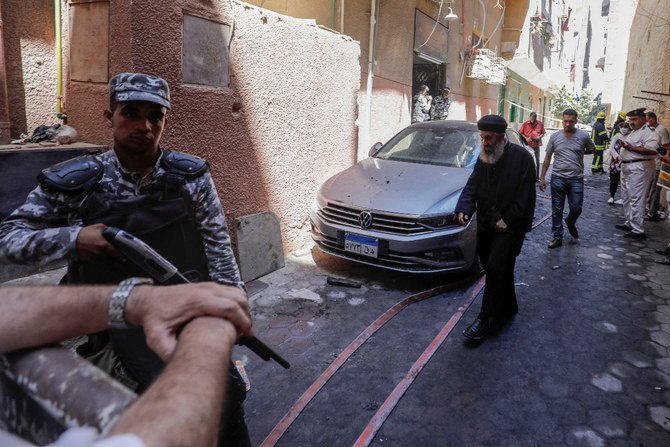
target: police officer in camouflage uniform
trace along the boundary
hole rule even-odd
[[[140,73],[123,73],[113,77],[109,82],[110,106],[104,115],[113,131],[114,149],[99,155],[88,155],[61,163],[43,171],[39,186],[30,193],[26,201],[0,224],[0,263],[45,263],[62,259],[69,260],[67,282],[114,284],[125,278],[146,275],[128,262],[122,262],[122,256],[101,234],[106,225],[119,227],[141,238],[174,264],[192,281],[212,281],[245,289],[234,256],[224,214],[206,162],[194,156],[161,148],[159,142],[167,121],[167,113],[170,108],[169,87],[164,79]],[[138,385],[137,392],[143,392],[165,366],[146,345],[141,328],[110,330],[111,344],[127,372]],[[227,445],[250,445],[242,403],[246,395],[244,383],[231,363],[220,440]]]
[[[448,119],[450,104],[451,106],[451,102],[449,99],[450,88],[446,86],[442,88],[442,94],[433,100],[430,112],[431,120],[444,120]]]

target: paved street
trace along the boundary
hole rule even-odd
[[[654,249],[663,247],[670,238],[668,222],[647,224],[649,239],[640,243],[626,239],[613,226],[621,220],[622,208],[606,205],[608,176],[587,176],[585,210],[578,223],[581,239],[573,243],[568,235],[562,248],[547,250],[546,245],[551,236],[549,219],[529,234],[518,262],[516,278],[520,312],[511,325],[479,346],[467,345],[460,333],[478,312],[481,294],[414,382],[375,437],[374,445],[469,446],[658,446],[670,444],[670,267],[654,264]],[[287,267],[256,282],[255,287],[266,287],[251,296],[257,334],[279,350],[294,365],[288,371],[248,356],[247,370],[253,386],[246,405],[253,444],[258,446],[304,391],[354,338],[381,313],[410,294],[449,280],[405,277],[326,258],[315,251],[310,254],[290,259]],[[279,441],[277,445],[352,445],[379,407],[421,353],[467,297],[470,290],[464,287],[409,306],[361,347],[312,400]],[[325,284],[328,274],[351,277],[364,283],[360,290]],[[550,213],[550,201],[539,197],[536,221]]]
[[[373,445],[466,446],[670,446],[670,267],[654,263],[655,251],[670,240],[669,222],[647,223],[648,240],[640,242],[625,239],[615,227],[623,208],[607,206],[607,175],[586,179],[585,210],[578,223],[581,239],[574,243],[568,235],[563,246],[553,251],[545,248],[550,236],[549,219],[529,234],[518,262],[516,279],[520,312],[510,325],[478,346],[465,343],[460,331],[475,317],[480,303],[481,292],[406,392],[374,438]],[[451,276],[432,278],[403,275],[360,266],[321,254],[314,248],[288,258],[286,267],[249,284],[256,334],[293,364],[290,370],[262,361],[244,348],[237,347],[234,356],[245,364],[252,386],[245,407],[253,445],[260,444],[301,395],[366,327],[393,305],[418,292],[462,279]],[[474,282],[407,306],[357,349],[290,425],[277,446],[353,445],[375,413],[440,330],[477,289]],[[13,281],[17,283],[56,283],[62,270]],[[362,283],[360,288],[328,285],[327,276],[347,277]],[[535,221],[540,221],[550,213],[549,199],[539,198]]]

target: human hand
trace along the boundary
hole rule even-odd
[[[502,231],[506,231],[508,228],[507,224],[504,222],[502,218],[498,220],[495,225],[495,229],[502,232]]]
[[[125,260],[122,254],[112,245],[105,239],[102,233],[107,226],[101,223],[84,227],[79,231],[76,241],[76,251],[78,260],[85,262],[92,261],[99,258],[108,257],[112,257],[121,260]]]
[[[130,324],[143,326],[148,346],[160,357],[166,361],[171,357],[177,344],[177,335],[185,324],[196,318],[204,316],[218,317],[227,320],[234,325],[239,335],[253,336],[247,293],[234,286],[227,286],[211,282],[166,286],[139,286],[131,294],[126,307],[125,318]]]
[[[459,223],[461,226],[465,226],[469,219],[469,216],[461,212],[460,212],[458,213],[457,214],[457,219]]]
[[[544,178],[540,178],[539,183],[539,189],[544,192],[546,187],[546,180]]]

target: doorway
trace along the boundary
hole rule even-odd
[[[417,94],[421,85],[427,85],[429,88],[429,95],[434,97],[441,94],[441,87],[444,86],[444,65],[429,62],[415,55],[414,57],[412,86],[412,93],[413,97]]]

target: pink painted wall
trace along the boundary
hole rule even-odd
[[[168,3],[157,0],[147,0],[142,2],[112,2],[110,11],[113,46],[110,50],[111,75],[121,71],[142,71],[162,76],[170,83],[173,106],[162,142],[164,147],[182,150],[204,157],[208,160],[230,224],[238,217],[267,210],[273,211],[280,219],[285,250],[302,245],[309,231],[308,212],[320,183],[334,173],[351,165],[356,160],[356,102],[360,82],[359,45],[351,39],[287,17],[241,3],[222,0],[207,2],[180,0]],[[235,20],[230,57],[231,88],[218,88],[181,84],[182,12],[228,24]],[[70,121],[88,142],[111,144],[110,134],[101,114],[107,103],[106,85],[75,82],[67,84],[67,105]]]
[[[12,137],[18,137],[20,133],[32,134],[35,127],[42,124],[54,124],[59,122],[55,115],[56,105],[56,65],[54,41],[54,16],[52,3],[39,0],[4,0],[2,6],[4,37],[10,120],[11,125],[10,130]]]

